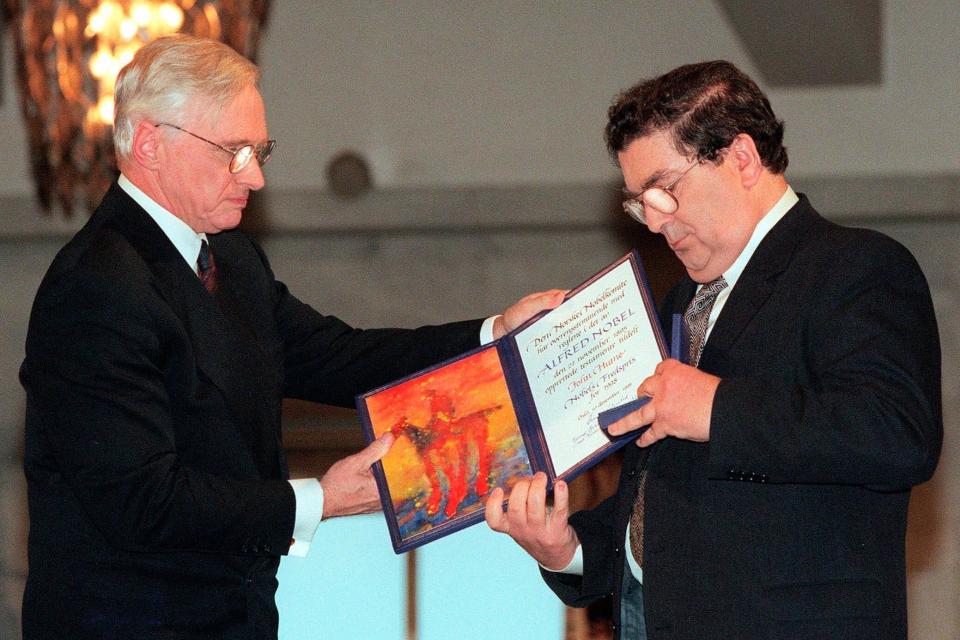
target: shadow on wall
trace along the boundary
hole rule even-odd
[[[946,511],[944,497],[946,489],[943,485],[942,474],[935,474],[930,481],[913,489],[910,500],[906,546],[906,556],[908,579],[913,575],[925,572],[936,566],[938,560],[948,555],[948,551],[942,548],[942,531],[946,524],[943,517]]]
[[[18,427],[11,432],[16,435],[9,448],[5,446],[0,457],[0,512],[3,516],[0,520],[0,638],[20,639],[20,606],[27,568],[26,558],[28,522],[26,503],[26,484],[23,475],[23,446],[22,429]],[[17,425],[23,425],[22,416]]]

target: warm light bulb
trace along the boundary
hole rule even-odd
[[[108,51],[104,49],[98,49],[91,57],[89,63],[89,67],[92,75],[96,78],[101,78],[108,74],[112,69],[112,57]]]
[[[91,14],[88,19],[88,24],[85,30],[85,34],[89,37],[102,32],[105,25],[105,16],[98,10]]]
[[[117,20],[123,15],[124,11],[122,7],[119,3],[108,0],[101,3],[100,9],[107,20]]]
[[[183,23],[184,17],[182,10],[177,6],[172,3],[167,2],[160,5],[158,10],[161,18],[168,28],[174,31],[178,30]]]
[[[144,2],[134,2],[130,8],[130,17],[139,27],[146,27],[150,22],[152,14],[152,10],[148,3]]]
[[[123,40],[132,40],[138,34],[138,25],[133,19],[125,19],[121,21],[119,29],[120,35]]]
[[[105,124],[112,124],[114,116],[114,99],[112,95],[106,95],[101,97],[97,105],[97,114],[101,122]]]

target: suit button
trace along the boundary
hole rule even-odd
[[[271,545],[265,544],[263,547],[263,552],[268,554],[272,552],[272,548]]]

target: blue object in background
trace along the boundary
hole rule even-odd
[[[419,622],[418,627],[418,640],[489,640],[493,638],[522,638],[526,640],[561,640],[564,636],[564,606],[542,580],[537,563],[508,536],[491,531],[485,523],[481,523],[438,540],[418,549]]]
[[[281,640],[405,640],[405,559],[393,553],[387,528],[382,514],[334,519],[321,523],[307,558],[285,557],[281,560],[277,598],[280,619],[279,636]]]
[[[406,555],[395,555],[382,514],[334,519],[321,524],[308,558],[282,558],[277,599],[280,615],[280,640],[406,640]],[[543,583],[536,563],[506,535],[494,533],[483,522],[417,549],[418,617],[417,640],[462,640],[523,637],[527,640],[559,640],[563,637],[564,617],[562,604]]]

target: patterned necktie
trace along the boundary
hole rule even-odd
[[[717,296],[728,285],[722,276],[717,279],[703,285],[693,298],[684,315],[684,321],[687,327],[690,339],[688,363],[692,366],[697,366],[705,345],[705,340],[709,317]]]
[[[203,239],[197,261],[198,275],[202,284],[211,293],[215,293],[217,286],[217,269],[213,254],[207,242]]]
[[[710,313],[720,291],[727,287],[726,281],[721,277],[702,286],[693,298],[684,315],[684,321],[687,327],[690,339],[689,364],[697,366],[704,347],[706,331]],[[646,476],[646,470],[641,471],[638,489],[630,519],[630,548],[638,564],[642,567],[643,547],[644,512],[644,503]]]

